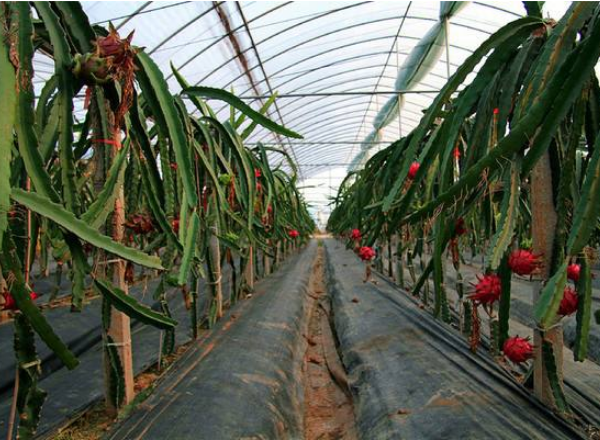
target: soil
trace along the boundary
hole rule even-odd
[[[307,343],[307,350],[305,354],[303,367],[305,383],[305,411],[304,416],[305,440],[353,440],[357,438],[352,400],[347,381],[346,375],[336,348],[336,344],[330,322],[330,311],[326,289],[324,267],[324,248],[319,247],[311,279],[310,290],[310,295],[314,299],[308,328]]]
[[[76,416],[68,426],[62,428],[53,438],[53,440],[100,440],[117,420],[107,410],[103,401],[92,406],[82,414]],[[135,406],[145,399],[154,386],[157,380],[161,378],[168,370],[171,365],[189,348],[191,344],[187,343],[176,348],[174,353],[163,358],[161,368],[156,364],[136,376],[134,386],[136,397],[132,405]],[[124,408],[123,413],[118,416],[124,418],[131,408]]]

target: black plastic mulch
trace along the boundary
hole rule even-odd
[[[359,433],[366,439],[572,439],[585,437],[536,401],[485,353],[472,355],[463,336],[436,320],[401,292],[384,282],[363,284],[364,265],[338,241],[326,240],[329,265],[330,292],[333,302],[334,321],[343,361],[354,397],[354,404]]]
[[[42,410],[40,426],[37,432],[39,436],[50,435],[53,431],[103,397],[103,364],[102,360],[100,299],[94,299],[79,313],[71,313],[68,307],[45,309],[44,314],[56,332],[76,355],[80,361],[80,365],[73,371],[66,370],[60,361],[36,335],[36,345],[42,364],[42,378],[39,386],[49,394]],[[0,438],[6,437],[14,381],[15,361],[12,355],[13,333],[12,323],[7,323],[0,326],[0,352],[10,354],[10,356],[0,356]],[[136,375],[158,361],[161,334],[159,330],[132,320],[133,367]],[[167,294],[170,311],[178,323],[175,333],[175,342],[178,346],[191,340],[190,313],[185,306],[180,290],[169,288]],[[130,287],[130,294],[156,310],[160,307],[153,299],[153,293],[159,282],[155,280],[149,282],[146,289],[140,284]],[[207,299],[208,287],[201,281],[197,315],[201,318]],[[230,270],[226,267],[223,271],[223,288],[225,297],[228,298],[230,287]]]
[[[134,411],[131,416],[114,429],[107,437],[114,440],[153,439],[204,439],[211,440],[301,438],[303,427],[303,410],[301,367],[306,344],[303,336],[306,331],[309,302],[308,285],[317,245],[312,241],[305,250],[288,258],[275,274],[256,283],[253,298],[236,304],[202,342],[195,343],[176,364],[147,400]]]

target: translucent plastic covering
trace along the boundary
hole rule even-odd
[[[304,181],[306,199],[313,204],[315,215],[324,220],[328,213],[328,197],[335,193],[350,164],[359,152],[361,143],[372,130],[374,117],[394,92],[394,84],[400,68],[415,45],[439,21],[440,3],[431,1],[408,2],[117,2],[83,2],[83,7],[93,23],[107,24],[110,19],[123,35],[135,30],[134,44],[145,47],[165,73],[173,93],[181,90],[171,73],[171,62],[191,84],[217,87],[232,90],[257,109],[275,91],[280,95],[270,112],[271,118],[304,135],[303,140],[287,140],[275,136],[262,129],[256,130],[249,140],[250,144],[261,142],[285,149],[299,163],[299,178]],[[380,140],[373,143],[372,153],[411,131],[448,77],[488,36],[505,24],[526,14],[521,1],[468,2],[449,19],[447,44],[435,66],[405,94],[400,114],[382,130]],[[543,14],[558,18],[566,9],[569,2],[546,2]],[[46,77],[53,71],[49,60],[38,59],[38,75]],[[223,119],[229,116],[229,110],[217,101],[210,103]],[[281,156],[273,155],[275,163],[281,162]]]

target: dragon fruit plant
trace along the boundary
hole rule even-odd
[[[511,276],[534,276],[540,287],[534,294],[533,320],[536,326],[533,343],[536,394],[559,411],[566,411],[557,347],[561,340],[561,317],[571,313],[577,321],[574,350],[575,360],[585,360],[592,321],[590,267],[595,259],[589,248],[600,240],[597,218],[600,214],[600,128],[593,121],[599,92],[595,68],[600,56],[600,26],[588,24],[600,21],[600,5],[583,2],[572,3],[561,20],[544,19],[539,2],[526,2],[527,16],[508,24],[491,36],[458,67],[411,132],[375,154],[342,182],[327,228],[337,233],[361,224],[369,246],[385,242],[392,233],[404,237],[408,255],[422,266],[420,274],[413,280],[412,293],[429,307],[429,285],[433,285],[433,314],[446,321],[453,303],[466,329],[477,325],[473,306],[497,309],[498,337],[491,348],[499,353],[510,336]],[[473,257],[480,256],[483,272],[500,278],[487,278],[471,296],[477,301],[449,301],[444,280],[445,254],[450,246],[453,264],[460,261],[467,249]],[[469,218],[469,239],[456,240],[456,219]],[[515,347],[527,347],[520,341]],[[524,243],[516,250],[515,243]],[[456,290],[462,300],[459,286]]]

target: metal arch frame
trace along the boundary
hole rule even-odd
[[[381,51],[379,52],[372,52],[359,55],[355,55],[341,60],[337,60],[327,65],[321,66],[311,70],[315,72],[324,68],[342,64],[353,61],[357,59],[367,58],[375,56],[383,55],[389,53],[386,51]],[[283,105],[279,108],[285,108],[290,105],[294,104],[303,99],[308,98],[306,97],[289,100]],[[331,86],[327,84],[327,86],[311,91],[313,93],[317,93],[321,91],[325,90]],[[319,81],[328,79],[337,75],[339,75],[335,73],[321,78],[320,77]],[[432,76],[441,78],[445,80],[445,78],[440,75],[436,73],[430,72]],[[217,113],[222,111],[228,107],[223,105],[217,112]],[[295,88],[289,93],[292,93],[301,89],[300,87]],[[298,75],[298,77],[305,76],[304,72],[303,74]],[[367,66],[364,68],[371,68],[371,66]],[[316,99],[321,99],[318,97],[313,97]],[[355,69],[354,71],[361,70],[359,69]],[[380,63],[379,66],[383,66]],[[304,87],[305,85],[301,86]]]
[[[340,128],[344,128],[344,126],[348,126],[349,124],[353,124],[359,118],[359,114],[355,113],[354,115],[349,117],[344,121],[339,120],[335,122],[338,125],[331,126],[331,124],[325,123],[322,124],[306,131],[302,134],[307,138],[311,136],[317,136],[328,135],[336,131]],[[322,127],[330,127],[330,130],[326,133],[320,133],[318,130]]]
[[[334,108],[328,108],[327,110],[317,113],[308,113],[318,120],[329,113],[337,112],[346,108],[349,110],[344,113],[335,113],[331,118],[337,118],[344,115],[355,111],[356,108],[360,108],[364,109],[363,105],[366,103],[362,101],[347,106],[341,105]],[[301,133],[306,126],[312,122],[310,118],[304,118],[300,124],[294,126],[294,130],[295,130]],[[376,113],[375,109],[369,111]],[[416,111],[410,113],[417,115]],[[264,135],[259,141],[264,139]]]
[[[150,55],[157,51],[159,49],[165,44],[193,24],[204,17],[206,15],[213,11],[216,7],[223,2],[213,2],[212,6],[211,6],[206,10],[196,16],[181,26],[175,31],[165,38],[157,45],[151,50],[147,53]]]
[[[359,98],[363,98],[367,95],[355,95],[355,96],[342,100],[333,102],[322,107],[322,109],[328,108],[332,105],[340,104],[338,103],[343,102],[347,102],[355,100]],[[317,115],[313,115],[315,110],[311,110],[302,114],[298,117],[293,119],[297,122],[300,117],[303,124],[306,118],[307,117],[312,116],[312,117],[319,116],[325,114],[325,112],[318,113]],[[288,117],[297,111],[302,110],[304,107],[299,107],[285,114]],[[269,132],[265,132],[259,140],[263,140],[271,134]],[[419,113],[412,111],[407,111],[407,113],[416,115],[420,115]],[[416,105],[420,107],[418,104],[415,104],[407,100],[411,105]],[[333,109],[338,111],[338,106]],[[313,101],[311,104],[315,103]],[[362,103],[367,103],[363,101]]]
[[[322,120],[322,121],[314,123],[312,126],[310,125],[304,129],[294,128],[299,132],[306,138],[319,133],[319,131],[328,128],[326,127],[335,128],[339,125],[351,120],[357,115],[364,113],[362,109],[357,109],[349,112],[345,114],[337,115],[334,117]],[[311,122],[307,120],[306,124],[310,124]],[[372,113],[376,113],[375,111],[371,111]]]
[[[354,81],[358,81],[372,79],[379,77],[379,75],[375,76],[371,76],[365,77],[355,78],[332,84],[329,84],[325,87],[311,92],[318,93],[329,88],[341,86]],[[306,104],[311,104],[318,103],[320,99],[315,100],[317,101],[312,101],[296,108],[294,108],[287,112],[288,116],[289,115],[293,114],[299,110],[306,108]],[[289,103],[287,106],[294,104],[301,100],[307,98],[298,98]],[[355,89],[346,89],[341,93],[353,91]],[[369,95],[353,95],[356,96],[365,96],[369,97]],[[299,115],[304,117],[308,112]],[[385,78],[394,79],[386,75]],[[361,69],[357,69],[353,72],[359,71]],[[391,91],[391,95],[395,93],[394,91]],[[432,90],[435,87],[431,86]],[[429,87],[426,83],[425,85]]]
[[[272,87],[268,76],[264,66],[259,52],[254,40],[251,30],[243,12],[240,1],[236,3],[237,8],[249,37],[252,49],[253,49],[262,74],[270,94],[273,95],[274,91]],[[282,125],[285,126],[284,118],[276,101],[273,103],[276,112]],[[282,141],[282,146],[285,152],[291,155],[297,163],[297,159],[294,149],[290,145],[288,152]],[[299,170],[300,177],[303,177],[301,170]],[[280,140],[281,136],[277,135]],[[289,143],[289,139],[287,139]]]
[[[393,42],[388,53],[387,57],[380,75],[375,85],[373,90],[376,91],[384,74],[388,64],[390,60],[395,47],[398,49],[397,43],[399,38],[405,22],[409,11],[412,5],[412,0],[407,6],[403,17],[402,18],[395,37]],[[372,107],[373,95],[369,100],[360,126],[357,131],[355,139],[357,140],[362,128],[365,124],[369,108]],[[353,155],[355,148],[351,147],[347,157],[349,158]],[[396,67],[400,70],[400,65]],[[399,51],[397,49],[397,54]]]
[[[343,11],[368,4],[370,2],[359,2],[354,4],[348,5],[340,8],[329,10],[289,27],[270,35],[256,44],[257,46],[286,33],[296,28],[311,22],[331,15]],[[201,82],[205,81],[211,76],[229,63],[234,58],[231,58],[215,68],[198,81],[196,85]],[[262,17],[261,16],[257,16],[251,20],[253,21]],[[255,67],[249,70],[253,70]],[[245,51],[242,51],[243,54]]]
[[[342,114],[338,114],[320,122],[318,122],[312,125],[308,125],[308,131],[303,131],[307,124],[311,124],[310,120],[305,121],[302,126],[295,126],[294,129],[303,135],[307,136],[313,133],[313,128],[321,128],[329,126],[329,122],[340,122],[339,119],[345,116],[353,115],[359,112],[365,113],[364,109],[358,110],[349,108],[348,112]],[[377,115],[377,111],[369,109],[368,113]],[[413,118],[408,118],[409,121],[417,123],[421,120],[411,119]],[[327,122],[327,124],[324,123]]]
[[[319,158],[323,157],[328,154],[345,154],[345,147],[342,145],[335,145],[325,151],[322,151],[323,155],[321,155],[319,155]],[[315,151],[310,149],[305,149],[301,151],[300,159],[298,163],[301,164],[304,160],[308,158],[312,158],[314,163]]]
[[[297,44],[286,48],[286,50],[277,53],[263,61],[266,63],[288,52],[306,44],[313,42],[322,38],[330,36],[337,33],[359,27],[397,19],[397,17],[392,18],[386,17],[355,24],[344,27],[335,29],[325,33],[312,37]],[[411,16],[407,17],[412,20],[429,21],[436,22],[438,20],[426,17]],[[234,78],[223,87],[228,88],[233,82],[242,77],[240,76]],[[490,35],[489,31],[481,30],[477,30],[483,33]],[[206,76],[194,84],[196,85],[205,80]],[[460,49],[467,50],[471,53],[473,52],[468,49],[460,47]],[[255,66],[248,69],[251,71],[257,67]],[[456,25],[460,27],[466,27],[462,25]],[[296,66],[298,63],[294,63]]]
[[[388,54],[388,51],[380,51],[378,52],[370,52],[359,55],[355,55],[339,60],[335,60],[334,62],[327,64],[318,66],[314,68],[305,70],[297,74],[298,75],[287,82],[292,81],[318,71],[322,69],[347,63],[358,59],[367,58],[380,55]],[[277,75],[293,66],[286,66],[285,68],[275,72],[273,76]],[[318,79],[318,81],[331,78],[337,74],[334,74]],[[445,80],[446,78],[441,75],[435,73],[431,73],[433,76],[441,78]],[[324,54],[329,53],[339,49],[335,48],[321,53]],[[298,100],[293,100],[287,102],[286,106],[295,102]],[[292,92],[299,90],[300,88],[298,87],[292,90]],[[314,57],[308,57],[304,60],[310,59],[314,59]],[[247,89],[242,93],[246,93],[251,89]],[[405,52],[400,52],[404,55],[408,54]],[[327,89],[326,87],[323,88],[316,91]],[[224,105],[219,111],[226,107]],[[293,64],[298,66],[299,63]],[[383,66],[380,63],[379,66]],[[451,65],[455,66],[457,65],[453,64]],[[372,66],[366,66],[369,68]],[[284,106],[280,107],[284,109]]]
[[[178,71],[184,68],[196,58],[204,53],[211,48],[225,39],[231,34],[237,32],[245,26],[243,25],[237,27],[226,33],[212,43],[203,48],[198,52],[190,58],[176,68]],[[283,3],[276,6],[251,19],[249,23],[268,15],[283,7],[292,3],[293,2],[287,2]],[[171,72],[165,79],[168,80],[175,75]],[[259,66],[254,66],[250,71]],[[241,78],[244,75],[240,75],[237,79]],[[237,57],[230,58],[230,60],[237,58]]]

